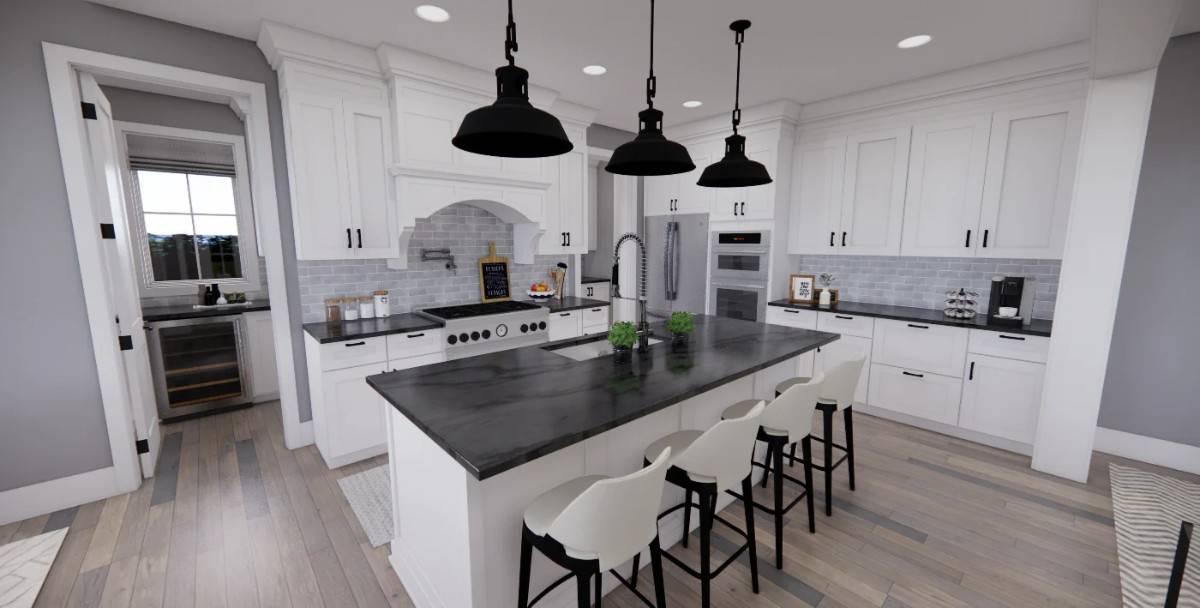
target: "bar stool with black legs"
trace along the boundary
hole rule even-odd
[[[812,441],[823,443],[823,464],[810,466],[824,474],[825,488],[825,511],[827,516],[832,516],[832,472],[844,462],[848,467],[849,489],[855,491],[855,479],[853,425],[853,412],[852,407],[857,386],[864,367],[865,357],[841,362],[825,374],[824,386],[817,401],[816,409],[823,413],[823,433],[821,437],[813,436]],[[845,445],[835,444],[832,439],[833,433],[834,415],[840,409],[844,417]],[[781,394],[793,385],[806,382],[807,378],[794,378],[778,383],[775,394]],[[788,458],[791,463],[797,462],[794,445]],[[833,449],[839,449],[843,454],[837,461],[833,460]],[[806,464],[811,459],[806,455],[803,459]]]
[[[573,577],[577,583],[578,608],[590,608],[592,602],[589,579],[594,579],[595,607],[601,607],[601,575],[608,570],[650,608],[665,608],[666,604],[656,514],[660,505],[666,471],[671,458],[671,451],[665,448],[647,467],[623,477],[585,476],[562,484],[537,497],[525,511],[521,545],[518,608],[529,608],[552,590]],[[650,547],[656,598],[652,603],[612,569],[639,554],[646,546]],[[529,584],[533,547],[569,572],[529,601]]]
[[[773,506],[768,506],[754,501],[749,491],[739,497],[748,508],[752,506],[774,517],[775,527],[775,560],[777,569],[782,568],[783,516],[802,500],[806,501],[810,533],[815,532],[814,508],[812,493],[812,470],[809,464],[811,452],[810,436],[814,411],[824,378],[819,375],[803,383],[795,383],[767,405],[760,420],[757,440],[766,443],[767,449],[763,464],[752,461],[751,466],[756,466],[764,469],[763,488],[774,472],[774,495]],[[805,458],[803,481],[785,473],[783,466],[784,453],[787,446],[801,444]],[[783,502],[783,483],[785,479],[804,488],[803,492],[785,506]],[[754,400],[745,400],[734,404],[723,412],[722,417],[728,419],[739,416],[754,404]]]
[[[673,454],[666,476],[667,481],[685,490],[685,501],[657,515],[660,520],[681,508],[685,508],[684,547],[689,533],[691,507],[696,506],[699,510],[700,567],[698,571],[667,552],[662,555],[701,582],[701,607],[709,608],[711,581],[748,549],[753,593],[759,592],[756,550],[754,536],[753,510],[748,504],[744,510],[745,530],[740,529],[715,513],[717,500],[723,491],[735,495],[731,490],[740,483],[743,495],[750,495],[752,484],[750,475],[755,436],[764,404],[760,401],[739,417],[719,422],[706,431],[683,430],[668,435],[650,444],[646,451],[647,461],[654,454],[667,450]],[[715,569],[711,568],[710,549],[714,522],[720,522],[747,540]],[[634,559],[635,580],[638,567],[638,558]],[[693,493],[698,497],[698,503],[692,504]]]

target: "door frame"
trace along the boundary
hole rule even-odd
[[[262,246],[266,261],[275,348],[280,357],[292,358],[291,320],[288,305],[266,88],[264,84],[100,52],[42,42],[51,103],[83,289],[113,463],[115,485],[111,494],[133,491],[141,481],[131,407],[123,372],[113,312],[104,292],[105,271],[102,262],[101,239],[92,205],[89,180],[86,126],[80,112],[79,73],[89,73],[102,82],[133,89],[229,105],[244,123],[253,199],[259,215]],[[277,365],[285,443],[291,449],[312,443],[311,424],[303,425],[299,419],[294,365]]]

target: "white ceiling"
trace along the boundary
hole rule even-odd
[[[744,48],[743,106],[785,98],[810,102],[1089,38],[1094,0],[662,0],[657,3],[656,65],[659,107],[665,110],[667,125],[727,112],[732,104],[735,54],[729,23],[738,17],[753,20]],[[489,70],[503,63],[505,3],[501,0],[95,0],[99,3],[248,39],[256,39],[261,19],[275,21],[372,47],[386,42]],[[567,99],[599,109],[598,122],[632,130],[643,102],[647,60],[649,2],[642,0],[516,0],[515,9],[519,43],[518,64],[530,70],[535,83],[557,90]],[[415,5],[425,2],[435,3],[451,12],[451,21],[441,24],[424,23],[413,14]],[[894,46],[898,40],[921,32],[935,36],[931,45],[903,52]],[[606,75],[592,78],[581,73],[582,66],[595,63],[609,67]],[[679,105],[686,99],[702,99],[703,107],[687,110]]]

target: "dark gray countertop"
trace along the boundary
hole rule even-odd
[[[609,302],[601,300],[589,299],[573,296],[566,296],[561,300],[556,298],[542,299],[531,299],[522,300],[545,307],[552,313],[604,306],[608,306]]]
[[[669,339],[651,347],[647,356],[634,352],[630,363],[617,363],[611,356],[577,362],[544,349],[546,345],[532,346],[367,377],[367,383],[478,479],[482,480],[641,417],[836,340],[835,334],[700,315],[696,316],[696,329],[685,351],[675,353]],[[668,336],[662,323],[651,325],[656,336]]]
[[[606,283],[611,282],[611,279],[608,277],[586,276],[581,276],[580,282],[583,284],[596,283]]]
[[[343,322],[331,324],[323,322],[304,324],[303,329],[322,344],[391,334],[412,332],[443,327],[443,323],[415,313],[404,313],[387,317]]]
[[[195,309],[191,304],[183,305],[148,307],[141,309],[144,322],[156,322],[197,318],[233,315],[255,311],[270,310],[270,303],[266,298],[259,300],[253,300],[251,304],[243,306],[238,305],[214,308]]]
[[[1012,327],[988,325],[982,312],[973,319],[964,320],[946,318],[941,309],[932,309],[842,301],[833,309],[820,308],[815,305],[792,304],[785,300],[775,300],[768,305],[795,309],[820,311],[867,316],[897,320],[992,331],[1005,333],[1049,337],[1053,321],[1035,318],[1029,326]]]

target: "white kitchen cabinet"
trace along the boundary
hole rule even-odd
[[[964,361],[967,349],[968,333],[961,328],[914,322],[885,319],[877,319],[875,323],[872,356],[872,362],[953,377],[962,377]]]
[[[817,349],[814,361],[814,373],[822,373],[831,370],[839,364],[859,358],[864,358],[864,365],[854,396],[854,403],[868,403],[868,392],[871,362],[872,339],[868,338],[843,334],[838,340]]]
[[[569,126],[566,130],[575,147],[572,151],[547,160],[552,183],[542,217],[542,225],[545,229],[539,245],[539,252],[548,255],[588,253],[587,165],[585,133],[581,130]]]
[[[835,239],[840,253],[866,255],[896,255],[900,253],[905,188],[907,173],[911,130],[908,126],[876,132],[852,134],[847,139],[845,167],[840,227]]]
[[[392,334],[386,335],[387,359],[391,361],[425,355],[443,353],[445,349],[444,332],[443,328],[435,328],[411,332]]]
[[[345,123],[347,159],[347,184],[349,192],[349,204],[355,236],[354,256],[361,258],[378,258],[399,257],[399,247],[394,224],[395,216],[391,199],[388,170],[391,162],[391,136],[387,106],[376,103],[367,103],[345,100],[343,110]]]
[[[593,299],[607,302],[611,300],[611,284],[608,282],[595,282],[591,283],[582,284],[582,297],[589,299]]]
[[[735,221],[773,218],[776,188],[774,182],[758,186],[731,188],[710,188],[716,192],[709,221]],[[774,179],[777,175],[776,148],[769,143],[765,134],[747,135],[747,148],[746,153],[749,158],[763,164]]]
[[[968,349],[970,353],[1015,359],[1041,363],[1046,363],[1050,339],[1042,336],[1024,335],[1006,332],[972,329],[969,332]]]
[[[990,257],[1038,258],[1061,259],[1065,235],[1082,120],[1082,102],[1068,101],[1000,112],[993,114],[980,222],[981,235],[976,255]]]
[[[610,326],[610,306],[598,306],[581,310],[581,319],[582,335],[587,335],[607,332]]]
[[[682,213],[708,213],[713,212],[714,189],[699,186],[697,182],[704,169],[715,160],[716,144],[711,141],[699,141],[686,146],[695,166],[693,170],[686,173],[662,176],[649,176],[644,178],[644,214],[648,216]]]
[[[839,312],[821,311],[817,313],[817,330],[871,339],[874,335],[874,324],[876,320],[872,317],[861,315],[853,315]]]
[[[958,425],[964,428],[1027,444],[1033,442],[1040,410],[1042,388],[1045,370],[1045,364],[976,354],[970,354],[968,360],[968,375],[963,387]]]
[[[253,402],[259,402],[279,398],[279,386],[276,365],[275,345],[270,311],[254,311],[242,314],[247,336],[253,396]]]
[[[578,310],[558,312],[550,312],[548,320],[548,337],[549,341],[554,341],[580,337],[583,333],[582,316],[582,311]]]
[[[817,321],[817,311],[795,309],[777,306],[767,306],[766,323],[802,329],[816,330]],[[797,357],[795,375],[799,377],[810,377],[814,374],[815,360],[817,351],[813,350],[805,353]]]
[[[321,406],[326,421],[317,439],[321,454],[330,468],[335,468],[354,461],[386,452],[385,420],[384,416],[386,403],[380,394],[366,383],[365,377],[386,372],[388,368],[385,363],[373,363],[366,365],[347,368],[323,373],[322,383]]]
[[[972,116],[916,125],[913,129],[908,171],[901,254],[911,256],[951,256],[972,257],[982,239],[979,223],[991,121],[988,115]]]
[[[872,364],[870,372],[869,404],[873,407],[881,408],[947,425],[956,425],[958,421],[960,395],[962,388],[962,379],[880,364]]]
[[[846,141],[843,137],[797,146],[794,158],[790,221],[789,226],[788,252],[792,254],[828,254],[837,252],[836,233],[840,230],[842,193],[845,163]]]

